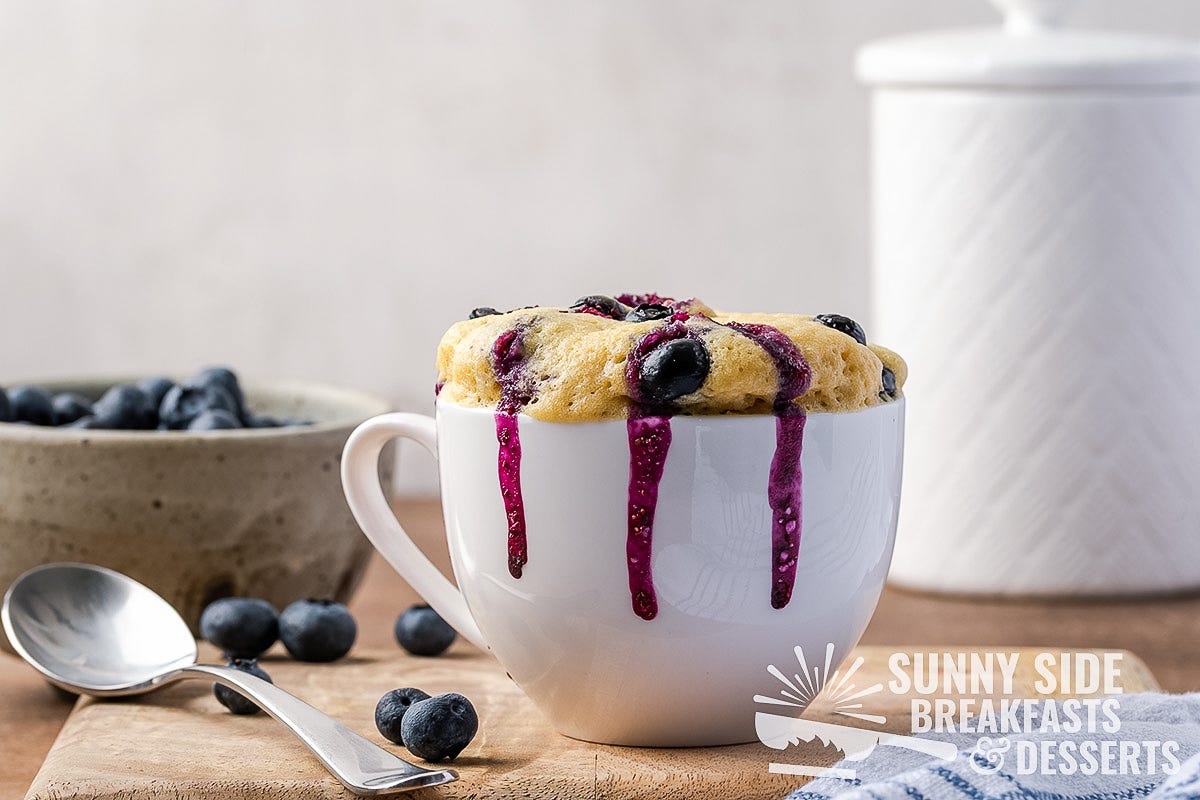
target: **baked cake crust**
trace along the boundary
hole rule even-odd
[[[496,409],[503,399],[497,372],[496,344],[507,332],[521,331],[521,357],[528,397],[519,410],[535,419],[551,422],[582,422],[626,418],[637,399],[628,379],[626,363],[641,338],[669,324],[684,324],[687,336],[702,342],[709,356],[709,369],[699,389],[672,400],[672,413],[698,415],[773,413],[781,379],[776,363],[760,343],[727,324],[766,325],[781,332],[796,345],[812,371],[807,390],[794,401],[807,412],[847,412],[884,404],[901,395],[908,368],[901,356],[875,343],[861,344],[848,334],[806,315],[716,311],[695,300],[669,301],[672,317],[635,323],[573,308],[535,307],[481,316],[455,323],[442,338],[437,355],[440,399],[462,406]],[[894,394],[888,392],[884,382],[885,367],[895,376]]]

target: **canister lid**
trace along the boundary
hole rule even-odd
[[[1200,44],[1186,39],[1069,29],[1061,24],[1071,0],[991,0],[1005,15],[1004,27],[941,31],[890,38],[871,43],[858,50],[857,71],[861,81],[873,85],[911,85],[1013,88],[1020,87],[1071,88],[1200,86]]]

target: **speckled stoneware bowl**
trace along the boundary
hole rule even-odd
[[[279,384],[246,390],[247,404],[255,412],[316,421],[305,427],[203,432],[133,432],[60,429],[0,423],[0,594],[31,566],[58,561],[87,561],[126,573],[167,598],[195,631],[205,604],[224,595],[247,595],[265,598],[278,608],[299,597],[348,599],[360,580],[372,548],[355,523],[340,487],[339,463],[346,438],[360,422],[390,409],[384,401],[362,393],[311,385]],[[32,381],[55,392],[74,391],[95,399],[119,379],[99,381]],[[381,459],[381,477],[390,482],[392,459]],[[1,631],[0,647],[12,651]]]

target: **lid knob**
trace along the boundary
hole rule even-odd
[[[1005,18],[1005,27],[1009,32],[1017,34],[1026,34],[1058,27],[1074,0],[991,0],[992,4],[1001,11]]]

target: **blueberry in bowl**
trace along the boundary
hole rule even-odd
[[[31,385],[21,385],[9,389],[6,394],[11,421],[18,422],[25,422],[40,426],[54,425],[54,415],[52,395],[43,387]]]
[[[150,401],[195,376],[184,373],[149,386],[142,376],[101,379],[0,381],[5,389],[23,385],[45,389],[54,415],[57,397],[74,395],[72,414],[88,412],[60,426],[27,424],[4,420],[9,393],[0,392],[0,494],[6,510],[0,517],[0,586],[10,585],[22,572],[44,563],[81,561],[101,564],[136,578],[166,598],[199,636],[201,611],[215,600],[226,597],[260,597],[279,610],[298,597],[324,597],[346,602],[360,581],[372,549],[350,514],[338,479],[341,453],[350,434],[364,420],[392,410],[388,402],[360,392],[328,386],[281,382],[262,384],[243,379],[240,386],[251,426],[228,427],[231,418],[212,409],[205,429],[147,429],[137,415],[146,409],[128,389],[112,395],[108,404],[99,402],[116,386],[132,386]],[[391,482],[392,460],[380,461],[386,487]],[[129,426],[113,430],[109,411]],[[0,633],[0,649],[11,652],[6,638]]]
[[[87,398],[72,392],[64,392],[56,395],[52,398],[53,422],[54,426],[61,426],[73,423],[86,416],[92,415],[94,410],[94,404]]]

